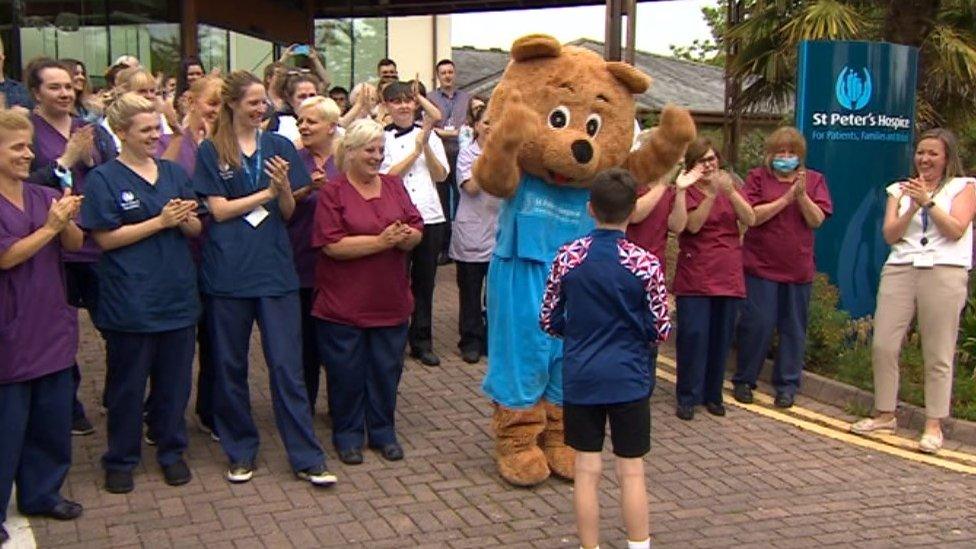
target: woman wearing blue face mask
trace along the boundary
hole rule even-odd
[[[778,331],[779,341],[772,379],[776,394],[775,405],[784,409],[792,406],[800,381],[803,364],[809,300],[815,268],[813,250],[814,232],[832,212],[832,204],[824,175],[804,167],[806,143],[799,131],[792,127],[781,127],[768,136],[765,145],[766,165],[751,170],[746,179],[744,194],[755,210],[756,222],[745,234],[743,245],[743,267],[745,272],[746,296],[738,327],[738,368],[733,378],[735,399],[750,404],[758,375],[771,343],[774,329]]]

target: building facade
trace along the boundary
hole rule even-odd
[[[104,71],[121,55],[134,55],[154,73],[174,75],[185,52],[197,53],[207,69],[218,68],[223,71],[243,69],[259,74],[291,43],[312,43],[323,56],[334,85],[348,87],[375,76],[377,61],[388,56],[397,61],[402,79],[418,75],[429,85],[433,79],[433,67],[437,59],[450,56],[450,16],[379,17],[330,19],[314,19],[303,1],[239,0],[231,1],[175,0],[14,0],[0,3],[0,33],[7,50],[7,73],[17,78],[30,60],[40,56],[78,59],[86,64],[94,86],[102,85]]]

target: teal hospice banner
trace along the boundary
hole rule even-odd
[[[856,318],[873,313],[880,272],[888,253],[881,231],[886,197],[883,189],[892,182],[908,177],[912,163],[915,119],[917,48],[887,43],[844,41],[805,41],[799,45],[795,110],[797,126],[808,142],[807,166],[825,174],[834,204],[834,215],[817,231],[815,250],[818,271],[827,273],[840,290],[841,306]]]

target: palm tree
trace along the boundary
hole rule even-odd
[[[744,20],[728,29],[725,39],[737,43],[738,53],[726,62],[730,77],[740,79],[746,84],[734,107],[734,116],[746,109],[766,103],[787,106],[792,99],[795,88],[797,45],[804,40],[828,39],[845,40],[854,39],[883,40],[920,47],[917,112],[920,126],[944,125],[960,129],[976,122],[976,0],[756,0],[746,7]]]

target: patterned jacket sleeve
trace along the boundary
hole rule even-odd
[[[661,343],[667,340],[672,328],[669,316],[668,298],[664,275],[657,257],[629,241],[623,239],[618,242],[621,264],[637,276],[643,285],[649,309],[654,319],[654,334],[649,334],[653,344]]]
[[[553,262],[547,279],[542,301],[539,318],[540,326],[544,332],[557,337],[561,337],[565,326],[564,313],[564,304],[562,298],[562,278],[567,270],[565,267],[568,262],[566,257],[570,245],[564,245],[559,250]]]

